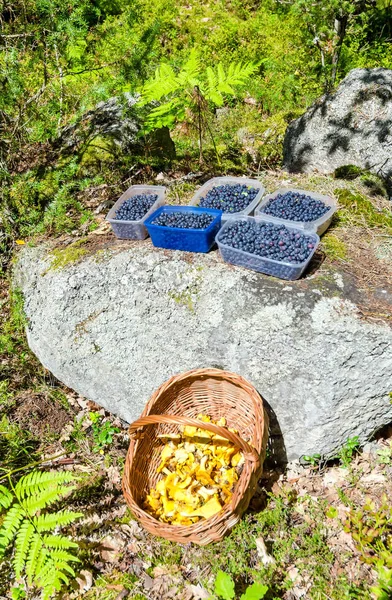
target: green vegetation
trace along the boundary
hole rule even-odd
[[[378,210],[371,200],[360,194],[351,192],[347,189],[338,189],[334,191],[339,201],[340,206],[342,207],[337,216],[337,223],[346,225],[372,228],[381,227],[388,230],[392,230],[392,216],[390,211],[386,210]]]
[[[336,457],[349,470],[349,485],[337,488],[335,502],[315,499],[318,494],[283,484],[263,492],[258,508],[252,508],[225,539],[213,546],[186,548],[140,532],[121,501],[121,476],[126,450],[125,438],[107,416],[100,416],[47,372],[28,348],[25,336],[26,317],[22,292],[9,286],[9,268],[17,239],[32,245],[38,238],[61,238],[49,255],[51,269],[61,269],[88,256],[87,235],[96,228],[108,206],[129,184],[159,182],[158,173],[179,181],[168,188],[169,201],[184,204],[207,177],[220,174],[249,174],[265,178],[267,186],[287,177],[273,172],[281,165],[285,127],[325,91],[331,90],[353,67],[391,67],[392,7],[391,0],[285,0],[218,0],[211,2],[176,0],[68,0],[11,0],[0,5],[0,318],[0,542],[1,552],[0,595],[7,595],[12,581],[12,598],[76,596],[74,571],[92,573],[91,589],[81,592],[86,599],[116,600],[124,590],[135,600],[144,600],[143,577],[158,579],[159,569],[166,569],[164,577],[178,576],[179,596],[187,585],[196,581],[214,597],[276,600],[288,594],[295,584],[308,600],[386,599],[392,597],[391,515],[386,498],[361,501],[351,491],[361,492],[354,457],[359,451],[358,438],[350,438]],[[392,232],[392,214],[366,195],[385,195],[384,185],[372,174],[350,167],[336,171],[336,181],[314,175],[305,180],[311,189],[324,185],[339,198],[340,210],[321,245],[330,260],[350,262],[353,255],[345,234],[351,226],[365,230],[382,228],[387,236]],[[24,399],[41,394],[70,417],[60,433],[40,435],[16,413]],[[127,147],[108,131],[95,130],[88,112],[116,95],[123,117],[135,122],[134,142]],[[174,302],[194,313],[202,275],[191,270],[168,295]],[[103,528],[128,540],[120,562],[109,564],[101,557],[100,539]],[[357,555],[331,545],[331,535],[342,533],[341,504],[348,516],[344,526],[355,542]],[[350,572],[346,564],[358,562],[357,556],[378,573],[378,583],[371,590],[361,571]],[[157,151],[157,126],[167,125],[177,153]],[[392,460],[392,451],[385,446],[375,460],[378,470],[387,472]],[[69,468],[89,473],[89,482],[73,491]],[[322,476],[321,456],[305,456],[313,478]],[[86,331],[88,319],[75,327],[76,339]],[[142,94],[136,105],[128,107],[127,97]],[[87,518],[77,522],[82,512]]]
[[[327,232],[322,239],[322,246],[325,250],[328,256],[332,260],[345,260],[347,257],[347,248],[345,243],[335,233],[331,232]]]
[[[120,429],[114,426],[108,421],[103,421],[101,416],[94,412],[90,412],[89,416],[92,423],[93,439],[94,443],[93,450],[95,452],[103,452],[103,448],[104,448],[112,443],[114,434],[119,433]]]
[[[6,472],[23,466],[38,458],[37,447],[38,449],[38,442],[29,432],[22,429],[15,423],[11,423],[6,414],[3,414],[0,420],[0,455],[1,459],[0,468],[0,478],[2,472]],[[10,407],[0,405],[1,413]]]
[[[358,435],[353,437],[348,439],[346,443],[342,447],[337,454],[335,458],[339,459],[343,467],[348,467],[351,463],[354,457],[358,453],[360,446]]]
[[[304,462],[309,464],[314,467],[318,465],[322,459],[322,457],[320,454],[316,453],[317,454],[309,455],[304,455],[302,458]]]
[[[3,86],[0,102],[1,134],[0,153],[0,221],[4,234],[0,236],[0,248],[8,256],[14,237],[24,238],[33,235],[55,235],[81,228],[87,232],[96,226],[94,215],[85,199],[89,189],[107,185],[114,197],[133,173],[139,172],[141,181],[152,181],[157,170],[170,163],[171,158],[154,154],[154,141],[139,131],[139,141],[131,152],[122,150],[114,138],[91,129],[91,123],[84,115],[98,103],[114,96],[124,99],[123,93],[144,93],[143,101],[129,113],[152,125],[168,124],[177,149],[176,168],[185,172],[197,168],[201,146],[206,167],[223,172],[257,171],[261,168],[275,168],[281,161],[283,136],[287,123],[307,108],[311,102],[356,67],[390,67],[391,5],[389,0],[342,2],[334,0],[312,2],[267,0],[261,3],[218,0],[209,4],[197,0],[190,5],[180,0],[136,0],[130,5],[119,0],[109,3],[103,0],[72,0],[65,5],[59,0],[13,0],[1,9],[0,72]],[[64,140],[64,127],[70,124],[77,126],[78,144],[68,147]],[[162,101],[161,106],[141,105],[151,99]]]
[[[33,471],[23,477],[14,485],[10,476],[8,479],[9,487],[0,484],[0,505],[5,512],[0,531],[0,557],[3,557],[8,547],[14,544],[13,563],[17,590],[13,597],[24,598],[28,597],[24,585],[19,583],[23,574],[25,574],[27,588],[32,589],[37,588],[42,590],[42,600],[47,600],[65,584],[70,583],[67,575],[76,576],[70,564],[79,560],[69,551],[78,545],[59,533],[57,529],[71,523],[83,514],[65,510],[58,512],[47,512],[48,507],[71,492],[73,487],[69,485],[74,479],[69,472],[45,472]]]
[[[214,588],[215,593],[217,597],[223,600],[232,600],[236,597],[234,581],[231,576],[224,572],[219,570],[216,577]],[[240,595],[240,600],[260,600],[264,597],[268,590],[268,587],[262,584],[255,583],[246,588],[246,592]]]
[[[236,89],[243,88],[258,68],[257,64],[250,63],[232,62],[226,67],[220,62],[214,67],[208,66],[206,70],[197,51],[193,50],[187,60],[177,74],[169,64],[164,63],[159,66],[154,77],[145,83],[142,92],[142,104],[161,101],[161,104],[152,110],[147,117],[145,126],[148,130],[165,126],[172,128],[178,124],[185,124],[196,130],[199,142],[200,162],[203,161],[202,147],[203,143],[203,137],[208,130],[219,162],[219,157],[211,129],[209,109],[223,106],[226,98],[235,97]]]
[[[86,248],[83,247],[87,239],[81,239],[74,242],[64,248],[56,248],[52,250],[50,254],[54,257],[48,270],[55,270],[63,268],[69,264],[76,262],[82,258],[87,252]]]
[[[371,564],[392,568],[392,555],[390,543],[392,539],[392,508],[388,497],[384,494],[378,507],[374,501],[369,499],[360,510],[356,509],[352,509],[349,514],[345,526],[345,531],[350,532],[362,555],[364,561]]]

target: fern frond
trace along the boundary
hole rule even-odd
[[[153,109],[149,114],[146,120],[146,124],[148,128],[153,128],[166,126],[171,127],[177,120],[181,120],[184,110],[179,99],[173,97],[173,99]]]
[[[75,488],[75,486],[71,486],[67,488],[60,487],[57,489],[53,488],[45,489],[32,496],[25,499],[21,502],[22,506],[29,515],[29,516],[33,516],[39,511],[49,506],[57,501],[62,497],[67,494]]]
[[[38,554],[35,571],[34,579],[33,584],[35,585],[40,584],[43,573],[45,573],[47,569],[54,570],[55,565],[50,560],[50,554],[47,548],[46,549],[42,543],[40,551]],[[50,565],[47,563],[50,562]]]
[[[31,586],[35,575],[37,566],[38,558],[41,552],[42,548],[42,541],[41,536],[36,532],[32,537],[31,543],[28,554],[26,564],[26,573],[28,580],[28,584]]]
[[[9,508],[11,505],[13,500],[13,496],[11,492],[4,486],[0,484],[0,506],[1,506],[5,509]]]
[[[238,63],[231,63],[228,68],[226,76],[221,83],[228,84],[231,86],[239,86],[244,84],[249,78],[252,75],[256,72],[259,67],[259,63],[252,63],[254,62],[244,63],[240,62]]]
[[[47,491],[49,489],[62,489],[64,493],[68,493],[70,489],[69,487],[65,487],[65,485],[75,480],[75,477],[68,471],[61,472],[51,471],[42,472],[38,471],[33,471],[20,479],[15,487],[15,493],[19,501],[21,501],[25,498]]]
[[[207,89],[210,90],[215,90],[217,86],[218,80],[217,82],[217,77],[214,71],[211,67],[207,67],[206,71],[207,81]]]
[[[13,561],[15,571],[15,575],[17,579],[21,576],[22,571],[25,565],[27,555],[28,555],[29,548],[33,538],[34,528],[33,524],[29,521],[25,520],[20,527],[16,537],[15,548],[15,553]]]
[[[79,546],[63,535],[56,535],[52,533],[56,528],[67,525],[84,514],[70,511],[63,511],[53,514],[37,514],[61,498],[69,494],[74,488],[71,483],[75,478],[70,472],[43,472],[35,471],[21,478],[12,490],[0,486],[1,504],[7,511],[0,529],[0,555],[4,551],[15,536],[15,549],[13,563],[16,578],[20,578],[25,573],[28,586],[42,589],[42,598],[51,598],[55,592],[60,591],[63,584],[69,582],[69,575],[75,578],[75,573],[69,563],[80,561],[70,551]]]
[[[64,536],[60,535],[44,535],[43,538],[44,544],[48,547],[56,549],[61,549],[78,548],[78,544],[69,540],[69,539]]]
[[[70,562],[80,562],[80,560],[75,556],[61,549],[56,549],[50,552],[50,558],[52,561],[56,563],[56,568],[60,563],[63,564]]]
[[[34,517],[33,522],[36,529],[39,532],[51,531],[57,527],[62,527],[67,525],[71,523],[77,519],[83,516],[83,513],[79,513],[70,511],[61,511],[61,512],[49,514],[45,514]]]
[[[175,73],[171,66],[164,63],[157,68],[154,77],[146,82],[141,92],[141,98],[140,102],[142,106],[147,103],[153,101],[158,101],[162,98],[176,91],[179,87],[179,83]]]
[[[24,516],[23,509],[17,504],[10,508],[5,517],[0,530],[0,556],[3,554],[6,548],[14,536],[19,526],[22,521]]]
[[[222,63],[218,63],[217,66],[217,75],[218,85],[220,85],[226,81],[226,77],[224,69]]]
[[[199,85],[199,77],[201,69],[200,57],[197,50],[193,49],[190,54],[188,59],[177,76],[177,80],[179,85],[183,88],[190,87],[188,86],[194,87],[195,85]]]
[[[40,580],[40,585],[43,587],[42,600],[51,598],[55,591],[60,591],[63,583],[69,584],[69,579],[62,570],[65,570],[71,574],[74,579],[75,573],[72,568],[71,569],[67,563],[59,566],[59,568],[53,568],[53,563],[50,561],[48,561],[46,571],[44,575]]]

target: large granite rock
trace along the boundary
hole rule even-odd
[[[344,274],[327,272],[295,282],[286,282],[223,264],[217,252],[199,255],[153,249],[147,242],[115,242],[107,249],[59,269],[53,268],[53,256],[43,247],[22,249],[16,266],[15,283],[23,291],[28,322],[27,334],[30,347],[46,367],[62,382],[130,422],[138,417],[153,390],[173,374],[193,368],[211,366],[234,370],[253,382],[271,407],[273,450],[282,458],[294,459],[304,454],[329,454],[344,444],[348,437],[358,435],[363,442],[376,430],[392,420],[392,407],[389,394],[392,389],[392,329],[382,323],[376,324],[361,320],[354,300],[358,292]]]
[[[284,142],[284,166],[287,170],[295,172],[309,172],[316,170],[322,173],[330,173],[340,166],[354,165],[371,171],[384,179],[392,192],[392,70],[378,68],[376,69],[355,69],[342,81],[334,94],[327,95],[316,101],[304,115],[290,124],[287,130]]]

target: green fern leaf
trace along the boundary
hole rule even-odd
[[[5,517],[2,525],[0,529],[0,556],[3,554],[6,548],[14,536],[22,521],[24,516],[22,508],[18,505],[15,505],[10,508]]]
[[[206,71],[207,81],[207,88],[206,92],[207,94],[211,91],[215,90],[217,86],[217,79],[216,75],[214,71],[211,67],[207,67]]]
[[[76,562],[80,562],[78,558],[75,556],[61,549],[56,549],[50,552],[50,559],[56,563],[56,565],[59,563]]]
[[[55,569],[55,565],[51,559],[51,554],[49,550],[42,544],[41,549],[37,557],[37,561],[35,570],[35,574],[33,584],[36,585],[42,585],[41,580],[42,582],[43,574],[49,572],[49,571],[53,572]]]
[[[190,54],[188,59],[181,70],[177,76],[177,80],[179,85],[183,88],[192,87],[200,84],[199,77],[200,71],[201,69],[200,58],[197,50],[193,49]]]
[[[224,99],[222,95],[218,90],[214,89],[215,90],[209,90],[207,96],[207,91],[205,94],[206,98],[211,101],[216,105],[221,107],[224,103]]]
[[[226,81],[226,77],[224,69],[222,63],[218,63],[217,68],[217,75],[218,85],[220,85]]]
[[[60,490],[61,488],[63,495],[72,489],[63,485],[74,481],[74,476],[68,471],[63,472],[47,471],[48,472],[33,471],[20,479],[15,487],[15,492],[18,499],[20,501],[32,495],[36,495],[52,489]]]
[[[233,88],[229,83],[224,81],[218,85],[218,88],[219,92],[224,93],[231,95],[233,95],[235,94],[235,90]]]
[[[158,101],[162,98],[176,91],[179,86],[178,80],[171,66],[164,63],[158,67],[153,78],[146,82],[142,90],[140,104],[144,105],[152,101]]]
[[[74,486],[69,486],[71,487],[65,489],[61,487],[57,489],[53,488],[53,489],[50,488],[38,493],[23,500],[21,503],[26,512],[31,516],[33,516],[39,511],[49,506],[57,501],[66,494],[74,489]]]
[[[70,511],[61,511],[61,512],[49,514],[45,514],[34,517],[33,521],[34,525],[38,532],[52,531],[57,527],[65,526],[71,523],[77,519],[83,516],[83,513],[79,513]]]
[[[11,492],[4,486],[0,484],[0,504],[4,509],[8,509],[11,505],[13,500],[13,496]]]
[[[69,540],[69,539],[64,536],[58,535],[44,535],[43,540],[45,545],[51,548],[58,549],[63,548],[61,549],[78,548],[78,544]]]
[[[13,562],[15,571],[15,575],[17,579],[21,576],[22,571],[25,566],[28,553],[30,545],[32,541],[34,530],[33,524],[29,521],[25,520],[20,527],[16,537],[15,548],[15,554]]]
[[[3,553],[11,541],[15,536],[15,549],[13,561],[16,578],[20,578],[25,571],[28,586],[41,589],[42,598],[51,598],[53,594],[61,590],[62,585],[69,582],[68,574],[75,578],[75,572],[69,564],[80,560],[69,551],[79,545],[64,536],[51,534],[41,535],[46,532],[52,532],[59,527],[67,525],[84,514],[70,511],[65,511],[49,514],[36,514],[42,511],[61,498],[69,494],[75,487],[70,485],[75,478],[68,472],[45,472],[33,471],[19,480],[15,487],[14,494],[2,485],[0,489],[1,506],[7,510],[2,524],[0,528],[0,553]]]
[[[42,550],[42,541],[41,536],[37,533],[35,533],[32,538],[27,558],[26,565],[26,574],[28,579],[28,583],[31,587],[36,571],[37,567],[38,559]]]
[[[147,126],[151,128],[166,126],[170,127],[179,118],[178,113],[179,100],[177,98],[173,98],[173,99],[153,109],[148,116],[146,120]]]

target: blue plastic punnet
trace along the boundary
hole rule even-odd
[[[221,227],[221,221],[222,211],[214,209],[201,208],[192,206],[170,206],[166,205],[161,207],[148,217],[144,223],[152,240],[154,246],[168,249],[204,253],[208,252],[215,243],[215,237]],[[206,229],[182,228],[154,225],[153,222],[162,212],[178,212],[202,214],[210,214],[215,218]]]

